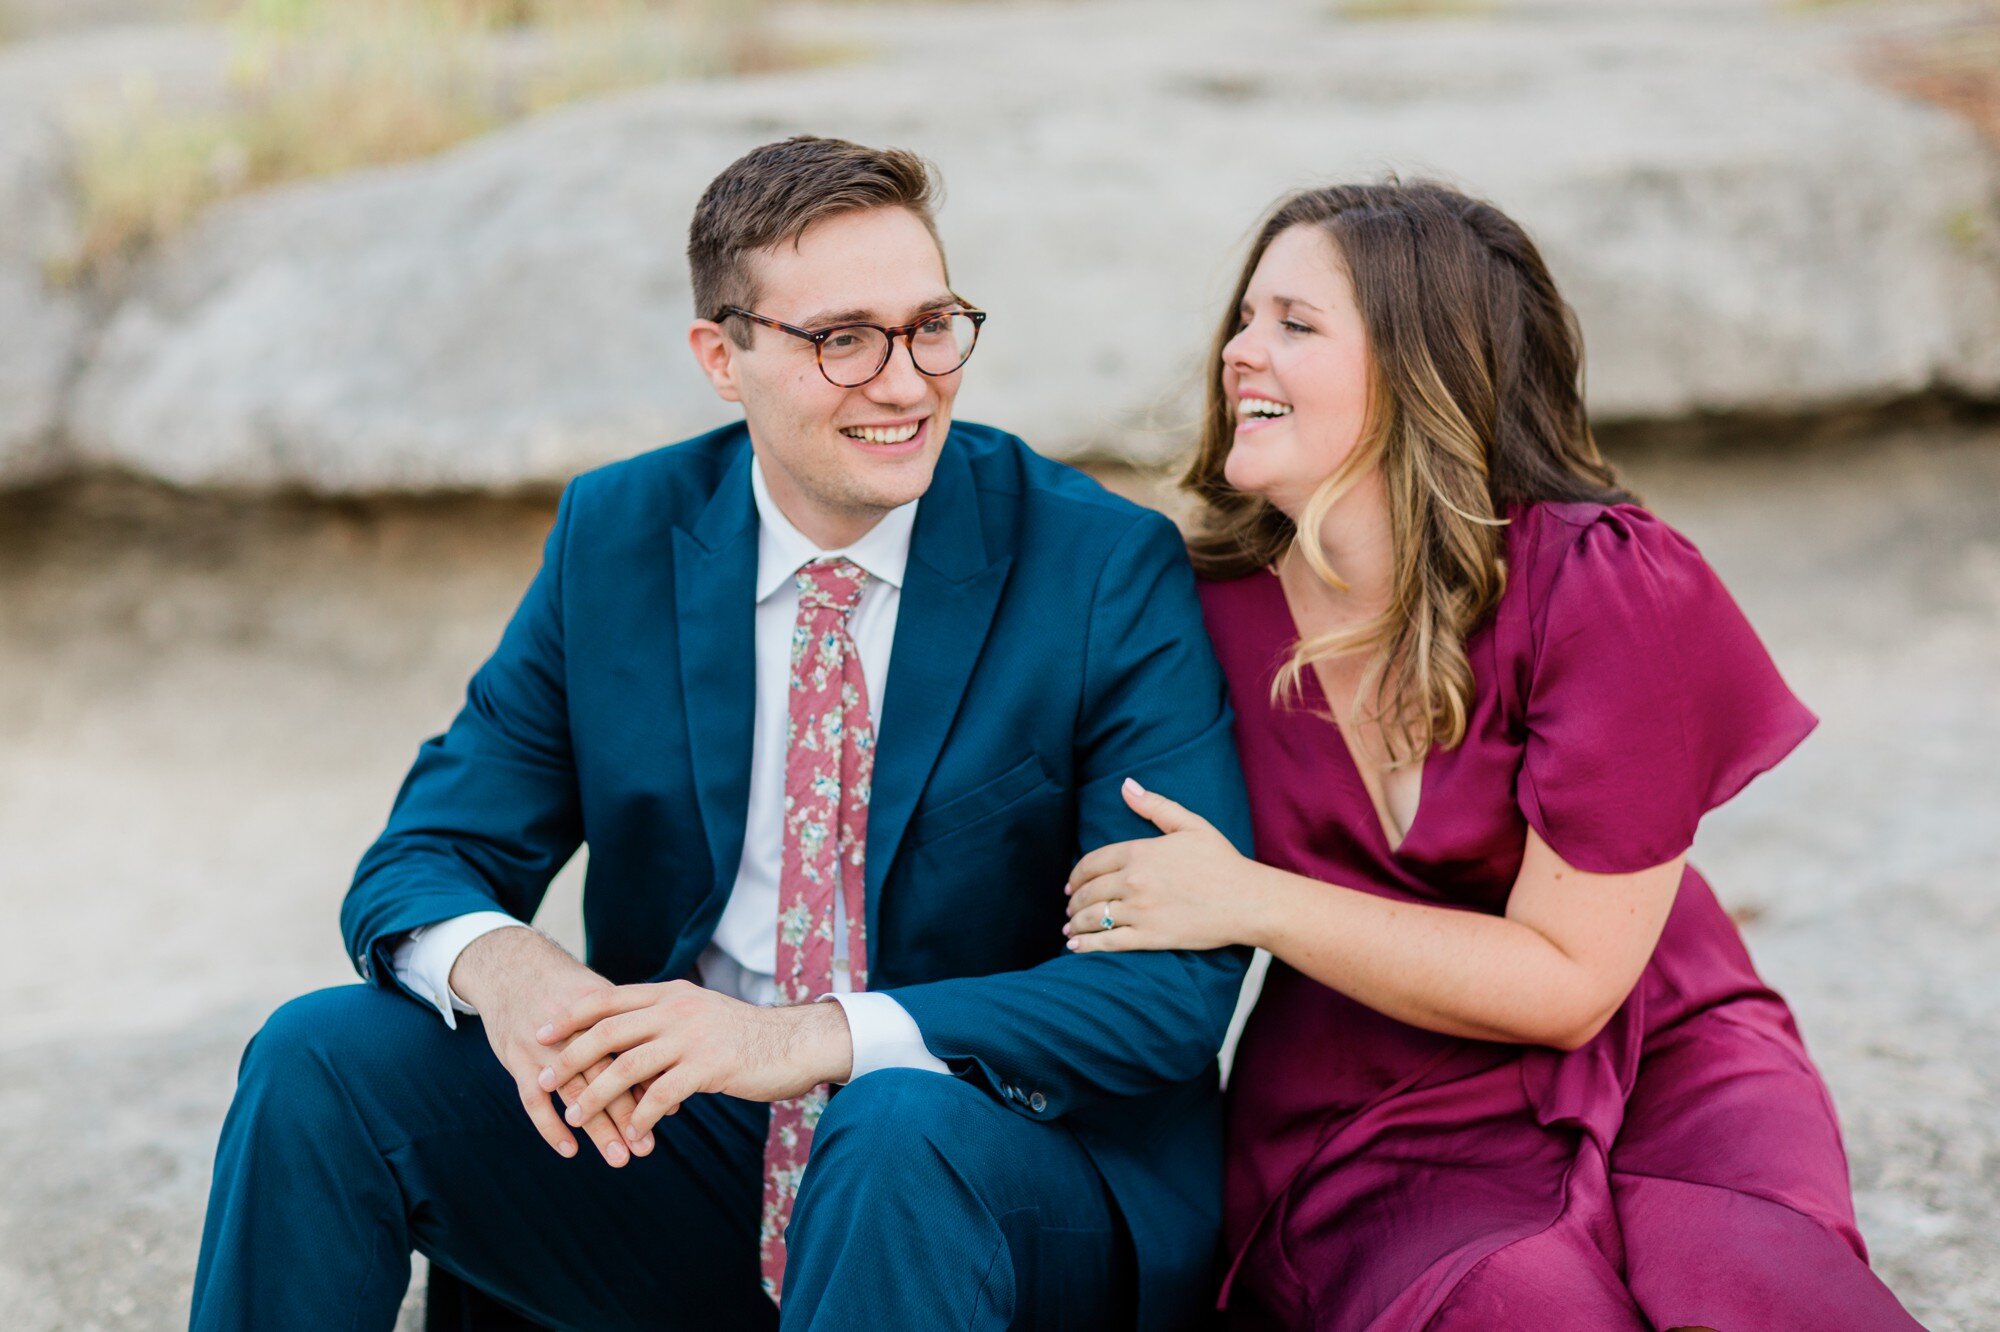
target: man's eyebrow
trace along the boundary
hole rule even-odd
[[[816,312],[800,321],[802,326],[815,329],[850,323],[880,323],[875,311],[863,308]],[[926,314],[965,303],[958,297],[948,292],[920,304],[911,311],[910,323]]]

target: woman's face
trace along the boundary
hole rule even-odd
[[[1225,479],[1237,490],[1263,496],[1296,521],[1313,491],[1346,460],[1361,440],[1368,404],[1369,356],[1363,322],[1349,280],[1331,239],[1317,227],[1299,224],[1277,235],[1259,260],[1238,313],[1239,329],[1223,349],[1222,386],[1235,417],[1234,440],[1224,468]]]

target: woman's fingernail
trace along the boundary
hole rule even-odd
[[[583,1120],[579,1106],[572,1105],[565,1110],[564,1116],[567,1123],[574,1127],[581,1127]]]
[[[629,1159],[629,1154],[622,1144],[615,1140],[607,1145],[605,1154],[608,1163],[614,1166],[623,1166]]]
[[[564,1140],[558,1144],[557,1149],[560,1155],[566,1158],[573,1157],[577,1151],[576,1146],[573,1141]]]
[[[545,1042],[552,1039],[555,1033],[555,1028],[553,1023],[542,1025],[536,1033],[537,1039]]]
[[[1077,949],[1080,941],[1075,938],[1069,938],[1066,943],[1066,948],[1073,951]]]
[[[556,1079],[553,1067],[544,1067],[538,1077],[538,1083],[544,1091],[554,1091],[556,1084]]]
[[[1146,795],[1145,789],[1134,779],[1128,777],[1123,784],[1123,789],[1127,795]]]

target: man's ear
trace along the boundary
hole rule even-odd
[[[699,318],[691,323],[688,335],[689,345],[698,365],[710,380],[719,397],[728,402],[741,402],[737,379],[736,356],[740,350],[717,322]]]

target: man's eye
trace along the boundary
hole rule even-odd
[[[951,320],[945,316],[937,316],[923,322],[918,325],[917,331],[920,336],[939,336],[948,330]]]
[[[837,351],[847,351],[855,349],[860,344],[860,335],[850,332],[844,332],[831,335],[825,341],[825,346],[828,350]]]

